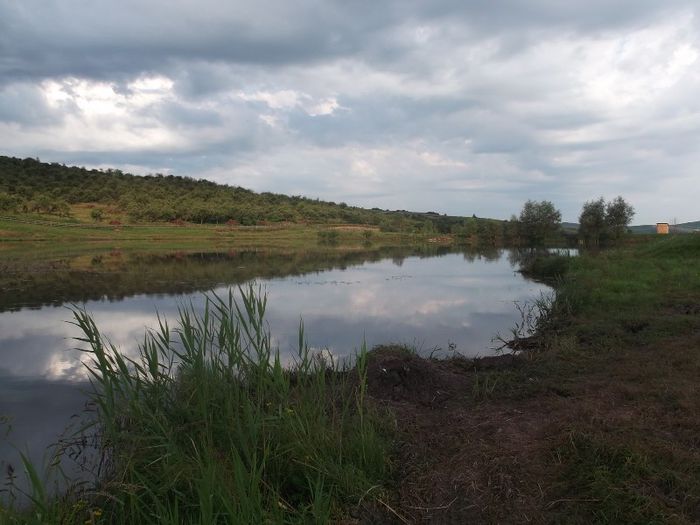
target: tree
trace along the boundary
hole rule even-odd
[[[579,235],[585,239],[588,243],[598,244],[601,238],[606,232],[607,227],[606,218],[606,205],[602,196],[599,199],[586,202],[583,206],[579,219]]]
[[[19,197],[2,192],[0,192],[0,212],[15,212],[20,207],[21,201]]]
[[[64,200],[57,200],[54,207],[54,212],[61,217],[69,217],[71,214],[71,210],[69,204]]]
[[[610,235],[615,239],[619,239],[625,232],[635,213],[634,208],[628,203],[620,195],[606,205],[605,214],[605,221]]]
[[[546,201],[536,202],[538,201],[528,200],[523,207],[519,218],[521,233],[531,244],[541,244],[549,237],[554,234],[560,229],[561,217],[561,212],[554,207],[553,203]]]
[[[497,239],[498,233],[498,227],[494,221],[482,219],[478,221],[478,227],[477,232],[479,243],[495,244]]]
[[[426,219],[423,223],[421,230],[422,233],[428,235],[432,235],[436,233],[435,225],[433,221],[429,219]]]
[[[91,218],[96,222],[101,222],[103,218],[103,212],[104,211],[99,208],[95,208],[91,210]]]
[[[50,213],[53,205],[53,200],[50,196],[45,194],[40,194],[37,198],[33,206],[33,211]]]
[[[462,242],[471,242],[475,236],[479,235],[479,220],[471,217],[463,219],[451,226],[450,231],[456,238]]]
[[[520,226],[519,225],[518,218],[513,214],[510,219],[502,223],[502,235],[505,241],[511,243],[517,240]]]
[[[579,233],[587,242],[597,244],[602,239],[606,238],[619,239],[625,232],[634,214],[634,208],[630,205],[619,195],[613,201],[606,203],[603,197],[593,201],[586,202],[579,217]]]

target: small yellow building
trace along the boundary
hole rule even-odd
[[[657,223],[656,226],[656,233],[659,234],[669,234],[669,223]]]

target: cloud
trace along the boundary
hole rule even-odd
[[[485,1],[290,2],[222,3],[94,1],[28,2],[0,5],[0,131],[6,153],[68,163],[128,167],[139,172],[162,171],[214,179],[263,191],[283,191],[363,205],[506,218],[528,198],[553,200],[570,220],[575,220],[584,201],[599,196],[628,195],[639,212],[635,222],[655,222],[674,214],[681,220],[697,220],[695,198],[687,188],[700,157],[696,146],[700,138],[700,38],[698,8],[690,1],[619,0],[576,3]]]

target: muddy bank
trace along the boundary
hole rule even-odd
[[[362,516],[361,523],[478,523],[490,520],[527,521],[531,506],[540,500],[541,494],[535,479],[539,476],[530,459],[538,455],[551,420],[551,408],[540,402],[483,403],[483,398],[499,385],[488,382],[493,373],[520,373],[527,366],[527,356],[513,354],[473,359],[458,357],[442,360],[422,358],[398,346],[376,347],[370,354],[368,372],[368,390],[375,403],[388,411],[395,423],[397,436],[394,469],[394,485],[387,501]]]

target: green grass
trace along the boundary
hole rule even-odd
[[[0,219],[0,261],[31,250],[34,256],[46,259],[83,253],[107,252],[117,249],[124,252],[218,251],[237,250],[299,250],[316,249],[321,245],[328,245],[326,238],[331,235],[333,247],[337,249],[360,249],[368,247],[418,245],[426,243],[428,237],[424,235],[374,231],[369,242],[363,229],[330,229],[326,226],[304,225],[254,227],[232,227],[224,225],[208,225],[188,224],[181,226],[165,223],[156,223],[118,226],[96,225],[91,224],[59,226],[26,223]]]
[[[660,476],[658,461],[639,452],[638,448],[629,444],[613,444],[607,436],[573,432],[568,443],[555,451],[558,458],[566,458],[564,477],[569,484],[575,484],[584,490],[578,494],[582,504],[570,508],[571,512],[566,518],[573,522],[620,523],[659,524],[668,523],[669,516],[661,509],[655,499],[654,491],[645,487],[649,480]]]
[[[557,312],[569,312],[554,319],[544,334],[545,350],[520,369],[521,377],[534,377],[539,388],[529,391],[517,385],[499,394],[504,397],[540,395],[557,390],[572,396],[583,413],[601,414],[590,419],[581,417],[570,423],[568,439],[553,449],[552,473],[556,473],[555,496],[548,516],[554,521],[577,523],[691,523],[700,518],[700,457],[694,444],[700,429],[700,407],[697,402],[697,375],[700,370],[699,340],[700,322],[700,236],[694,235],[651,238],[648,242],[570,259],[564,276],[557,285]],[[611,406],[635,414],[621,421],[614,410],[608,415],[602,404],[607,397]],[[603,391],[605,398],[598,399],[590,393]],[[492,383],[504,379],[491,377]]]
[[[634,340],[638,342],[641,333],[646,334],[648,343],[656,336],[663,337],[675,331],[677,323],[683,324],[683,319],[677,316],[673,305],[684,300],[695,301],[700,293],[700,235],[666,237],[644,245],[620,249],[582,257],[571,261],[569,274],[558,289],[559,301],[566,301],[573,307],[577,322],[589,334],[598,330],[607,337],[632,335]]]
[[[366,352],[361,350],[351,371],[310,352],[300,326],[298,354],[293,363],[283,363],[277,350],[273,350],[264,320],[266,300],[250,288],[237,298],[209,296],[202,312],[182,307],[178,326],[173,330],[163,318],[158,330],[146,334],[137,359],[131,359],[104,340],[91,317],[85,311],[75,310],[75,324],[83,331],[97,410],[95,429],[99,434],[107,469],[94,489],[52,500],[43,489],[40,478],[29,464],[24,465],[34,489],[32,510],[0,509],[0,523],[324,523],[344,517],[350,508],[372,498],[389,474],[384,420],[366,404]]]
[[[138,249],[150,246],[156,241],[160,245],[186,247],[204,246],[221,243],[246,242],[250,240],[258,241],[268,239],[275,243],[299,243],[315,241],[313,230],[301,227],[256,229],[252,228],[231,228],[226,226],[204,225],[192,225],[180,226],[164,223],[129,225],[115,227],[103,224],[63,225],[34,224],[0,219],[0,244],[12,244],[22,242],[40,243],[58,241],[68,244],[93,243],[104,243],[121,244]]]

